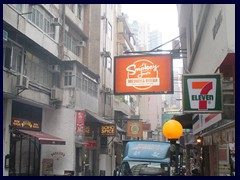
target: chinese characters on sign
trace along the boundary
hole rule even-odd
[[[84,135],[84,126],[85,116],[85,112],[81,111],[77,111],[76,114],[76,135]]]

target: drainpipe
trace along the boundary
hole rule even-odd
[[[59,40],[58,51],[58,55],[59,59],[63,60],[64,58],[64,44],[65,28],[65,4],[62,4],[62,12],[61,14],[62,18],[61,16],[62,20],[62,26],[60,26],[59,31],[60,31],[59,34]]]

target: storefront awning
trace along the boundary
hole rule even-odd
[[[193,114],[184,114],[182,115],[175,115],[171,118],[175,120],[176,120],[181,123],[181,124],[183,127],[183,129],[192,129],[193,120],[192,119]]]
[[[40,144],[44,144],[59,145],[65,145],[66,141],[65,143],[65,140],[62,139],[46,133],[40,131],[36,131],[22,130],[18,130],[21,132],[25,134],[29,135],[38,139]]]
[[[86,121],[89,122],[98,122],[102,124],[114,124],[114,122],[112,122],[101,117],[97,115],[97,114],[90,111],[89,110],[85,110],[86,114],[87,118],[86,116]]]

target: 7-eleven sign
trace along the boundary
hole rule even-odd
[[[183,75],[183,111],[186,112],[196,112],[198,113],[205,112],[209,113],[222,112],[222,97],[221,78],[221,74],[205,75],[191,75],[187,74],[189,75]]]

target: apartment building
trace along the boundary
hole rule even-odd
[[[116,135],[105,136],[100,131],[101,126],[113,126],[118,123],[114,120],[118,111],[123,111],[116,102],[112,92],[113,86],[113,57],[115,53],[115,42],[118,10],[116,5],[110,4],[3,4],[3,11],[3,116],[3,144],[4,148],[3,155],[3,172],[5,176],[34,175],[63,175],[69,173],[76,176],[93,175],[111,175],[116,166],[120,163],[122,153],[117,145],[121,144],[122,136],[126,131],[116,125]],[[131,115],[136,107],[129,111],[128,107],[132,106],[132,101],[122,106],[128,111],[127,116]],[[123,98],[118,103],[123,104]]]

